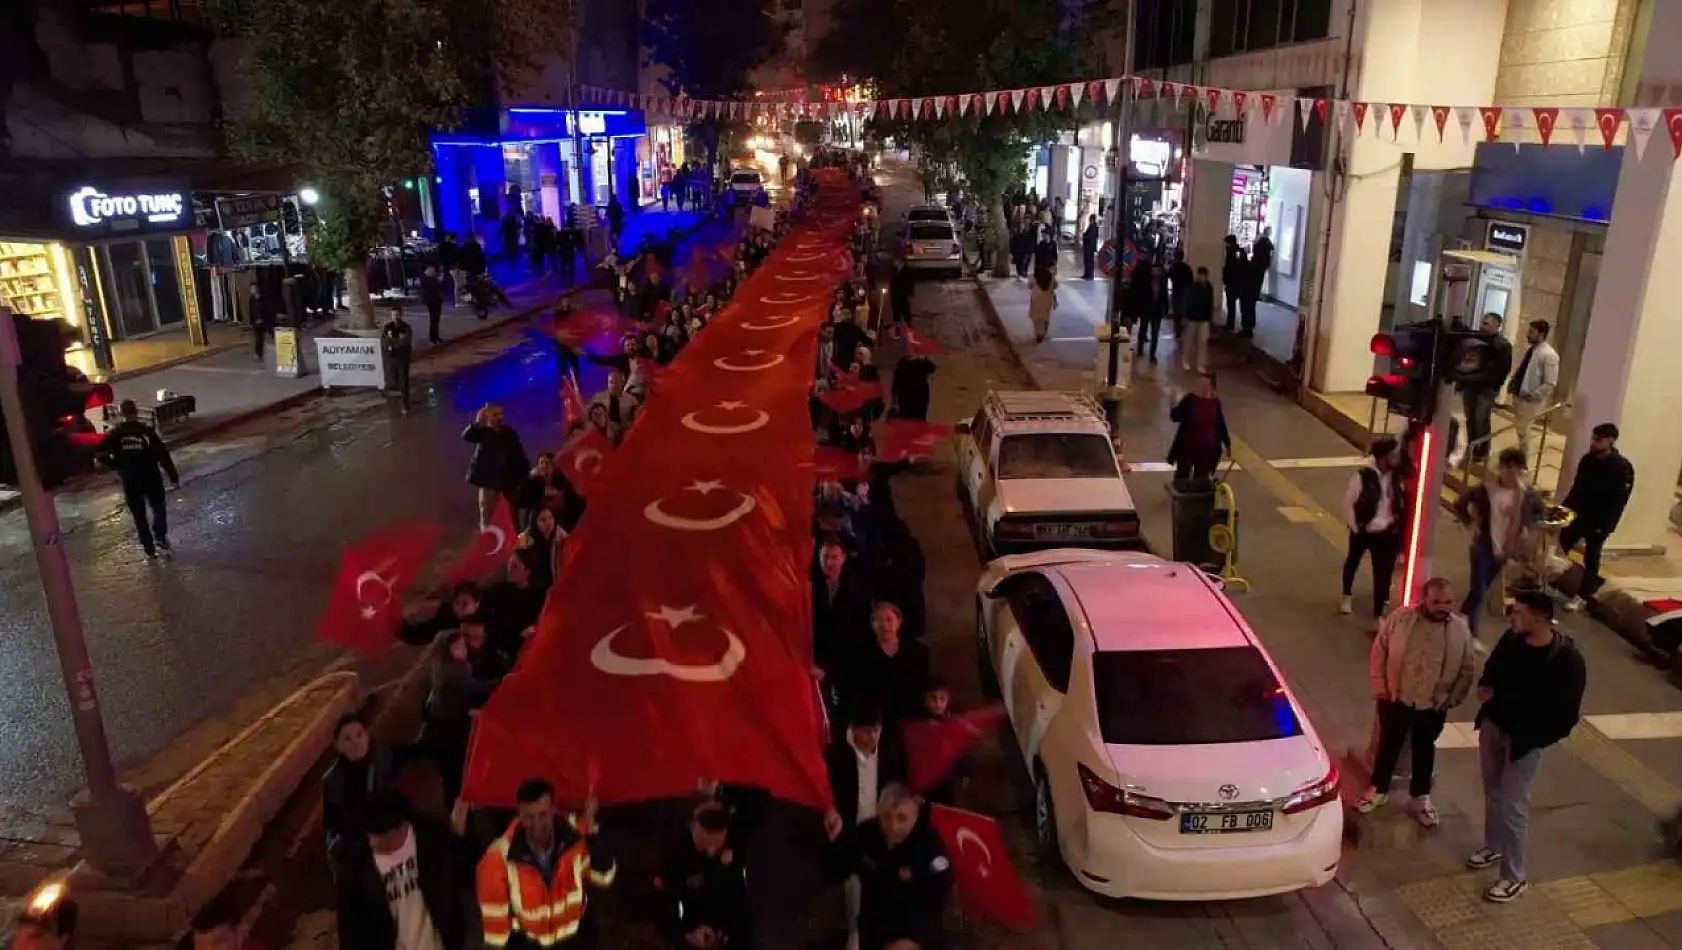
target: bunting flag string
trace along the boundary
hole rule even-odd
[[[1682,160],[1682,108],[1618,107],[1514,106],[1389,102],[1298,96],[1285,92],[1233,89],[1132,76],[1087,79],[1047,85],[943,95],[844,102],[807,102],[787,89],[745,100],[722,101],[579,86],[573,108],[623,107],[680,120],[703,118],[807,118],[849,115],[903,121],[969,121],[1016,114],[1073,113],[1087,105],[1100,113],[1116,106],[1125,87],[1136,100],[1200,110],[1212,118],[1258,121],[1269,126],[1289,120],[1293,104],[1298,127],[1306,133],[1311,123],[1333,124],[1352,139],[1367,135],[1402,144],[1403,125],[1412,125],[1412,144],[1445,143],[1451,116],[1460,127],[1462,146],[1478,141],[1511,143],[1515,149],[1532,140],[1547,148],[1563,142],[1562,130],[1570,131],[1570,143],[1583,151],[1596,139],[1605,151],[1618,147],[1621,134],[1640,160],[1654,132],[1663,126],[1672,145],[1672,160]]]

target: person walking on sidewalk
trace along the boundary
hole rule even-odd
[[[140,543],[147,557],[155,557],[159,549],[169,553],[167,507],[163,477],[167,476],[173,486],[179,488],[180,477],[167,448],[153,427],[139,421],[137,404],[132,400],[123,400],[118,408],[123,421],[110,430],[101,441],[96,454],[105,464],[118,470],[126,505],[133,518]],[[147,516],[148,507],[151,513],[150,522]]]
[[[437,267],[433,274],[439,278],[441,287],[443,278],[447,276],[451,280],[453,303],[460,305],[463,286],[465,282],[458,265],[461,249],[454,231],[447,231],[442,234],[438,247]]]
[[[1528,889],[1526,858],[1531,793],[1544,749],[1567,738],[1579,721],[1586,680],[1586,663],[1572,640],[1554,627],[1554,603],[1544,591],[1519,591],[1509,614],[1511,626],[1494,647],[1478,680],[1478,697],[1482,703],[1476,718],[1485,806],[1484,845],[1466,860],[1473,870],[1499,865],[1499,878],[1483,893],[1487,900],[1501,904],[1512,901]]]
[[[1138,334],[1136,352],[1142,356],[1147,355],[1147,342],[1149,360],[1153,365],[1157,363],[1162,317],[1161,299],[1158,292],[1156,268],[1148,262],[1142,260],[1130,272],[1126,292],[1126,317],[1136,325]]]
[[[1635,476],[1632,464],[1615,447],[1620,432],[1615,424],[1603,423],[1593,429],[1590,449],[1579,462],[1570,488],[1562,504],[1575,513],[1575,519],[1561,532],[1559,540],[1561,551],[1568,555],[1580,541],[1584,545],[1583,572],[1577,594],[1564,605],[1568,611],[1579,611],[1600,587],[1599,565],[1605,542],[1618,525],[1633,491]]]
[[[392,305],[389,318],[381,331],[381,349],[389,376],[389,385],[399,394],[402,414],[408,415],[410,404],[410,371],[413,349],[413,330],[405,319],[401,303]]]
[[[442,282],[435,268],[429,266],[424,270],[421,282],[421,298],[428,314],[428,340],[430,344],[436,345],[443,342],[440,330],[441,311],[443,304],[443,291]]]
[[[1186,292],[1182,314],[1184,322],[1184,332],[1181,342],[1181,369],[1202,375],[1208,372],[1208,344],[1216,302],[1208,268],[1199,266],[1196,270],[1196,278]]]
[[[1530,432],[1535,422],[1546,409],[1558,383],[1559,356],[1547,339],[1552,328],[1547,320],[1533,320],[1528,324],[1527,338],[1528,346],[1522,359],[1508,384],[1508,391],[1512,398],[1518,448],[1528,463],[1530,447]]]
[[[515,491],[524,480],[531,467],[519,435],[506,421],[503,408],[495,403],[486,403],[463,433],[462,440],[474,444],[467,480],[477,491],[480,530],[484,530],[492,522],[499,499],[507,497],[512,510]]]
[[[1088,222],[1082,236],[1083,279],[1089,281],[1095,278],[1096,259],[1099,243],[1100,231],[1097,214],[1093,214],[1088,216]]]
[[[1491,418],[1497,398],[1512,368],[1513,348],[1502,332],[1502,318],[1499,314],[1491,312],[1483,315],[1479,327],[1485,334],[1492,334],[1490,362],[1494,369],[1480,381],[1463,383],[1460,387],[1470,455],[1473,461],[1480,464],[1486,462],[1490,453]]]
[[[1212,479],[1220,460],[1231,448],[1230,435],[1212,374],[1200,373],[1195,378],[1192,391],[1184,396],[1171,411],[1170,420],[1179,424],[1166,460],[1174,466],[1176,481]]]
[[[1453,507],[1454,517],[1463,524],[1472,525],[1474,532],[1470,552],[1470,588],[1461,609],[1475,636],[1483,605],[1490,588],[1497,584],[1507,560],[1524,556],[1530,530],[1540,518],[1542,509],[1539,497],[1524,479],[1526,460],[1521,449],[1507,448],[1498,455],[1496,477],[1463,493]]]
[[[902,328],[910,328],[912,317],[912,302],[915,291],[915,279],[903,257],[896,257],[893,264],[893,272],[889,281],[889,294],[893,323],[896,333]]]
[[[1176,249],[1166,272],[1168,291],[1168,311],[1174,322],[1175,339],[1179,340],[1183,338],[1188,296],[1194,281],[1194,273],[1190,265],[1186,262],[1183,249]]]
[[[250,284],[248,307],[248,316],[253,339],[253,353],[255,362],[262,363],[264,359],[266,338],[273,328],[268,305],[261,283],[254,277]]]
[[[1440,818],[1430,799],[1434,772],[1435,744],[1446,723],[1447,710],[1464,700],[1471,689],[1474,673],[1473,639],[1464,618],[1454,613],[1453,594],[1447,579],[1433,578],[1425,583],[1423,603],[1397,610],[1382,622],[1369,654],[1369,674],[1377,707],[1379,735],[1371,784],[1354,806],[1359,814],[1370,814],[1385,805],[1404,741],[1411,745],[1412,761],[1409,791],[1414,818],[1425,828],[1437,827]]]
[[[1033,329],[1036,343],[1044,343],[1047,339],[1052,312],[1058,305],[1056,293],[1057,282],[1052,270],[1044,268],[1036,270],[1030,289],[1029,316]]]
[[[1239,246],[1236,236],[1229,234],[1224,239],[1225,248],[1222,274],[1225,303],[1225,329],[1230,333],[1236,331],[1238,327],[1241,293],[1247,278],[1248,263],[1244,251]]]
[[[1374,441],[1368,463],[1351,476],[1345,495],[1343,512],[1349,540],[1342,576],[1342,592],[1339,613],[1347,615],[1353,612],[1353,585],[1363,556],[1370,554],[1373,580],[1373,617],[1377,620],[1385,615],[1388,604],[1391,581],[1401,544],[1401,527],[1405,521],[1406,497],[1400,478],[1402,455],[1398,440],[1385,436]]]

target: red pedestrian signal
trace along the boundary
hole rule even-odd
[[[1389,372],[1377,374],[1368,379],[1365,390],[1367,394],[1385,399],[1390,412],[1414,420],[1429,422],[1435,403],[1439,339],[1442,333],[1440,325],[1432,323],[1400,325],[1390,332],[1375,334],[1371,342],[1371,349],[1374,355],[1390,360]]]

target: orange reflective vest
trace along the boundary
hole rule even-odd
[[[516,931],[538,946],[550,947],[568,940],[576,934],[582,924],[587,904],[586,885],[604,889],[613,883],[617,865],[604,855],[592,854],[590,840],[578,831],[576,818],[569,816],[555,820],[555,854],[552,874],[546,878],[518,821],[491,845],[477,867],[476,886],[487,947],[506,947]]]

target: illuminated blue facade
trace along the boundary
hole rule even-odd
[[[646,124],[642,112],[585,105],[577,110],[548,107],[513,107],[497,111],[494,123],[482,121],[479,128],[435,135],[431,143],[436,170],[433,185],[440,228],[464,238],[471,230],[494,252],[500,245],[499,224],[510,212],[547,217],[561,224],[568,206],[577,203],[605,207],[614,195],[631,211],[638,206],[638,148],[646,149]]]

